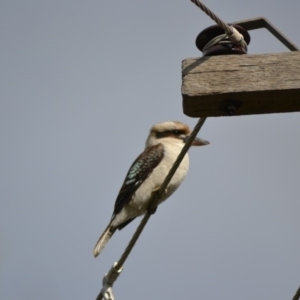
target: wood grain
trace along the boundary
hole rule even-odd
[[[300,52],[293,52],[253,55],[227,55],[198,58],[191,58],[185,59],[182,63],[182,85],[183,107],[184,113],[189,116],[194,117],[239,115],[260,114],[300,111]]]

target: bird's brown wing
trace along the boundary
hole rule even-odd
[[[140,186],[144,181],[152,172],[154,168],[156,168],[161,161],[164,155],[164,146],[160,143],[147,149],[140,155],[136,159],[131,166],[126,176],[122,186],[116,200],[114,210],[113,217],[120,212],[125,205],[130,201],[133,195]],[[127,221],[126,224],[119,226],[122,228],[131,221]]]

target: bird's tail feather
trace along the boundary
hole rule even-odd
[[[111,225],[111,222],[107,227],[103,233],[100,237],[95,246],[93,251],[94,257],[97,257],[101,252],[109,240],[116,230],[116,228]]]

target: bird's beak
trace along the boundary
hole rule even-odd
[[[202,146],[210,144],[209,142],[203,139],[196,137],[192,143],[192,146]],[[184,140],[185,143],[188,140],[189,136],[187,136]]]

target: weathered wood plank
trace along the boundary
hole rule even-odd
[[[182,63],[182,85],[183,109],[185,114],[192,117],[217,116],[240,115],[259,114],[300,111],[300,51],[290,52],[255,55],[228,55],[185,59]]]

